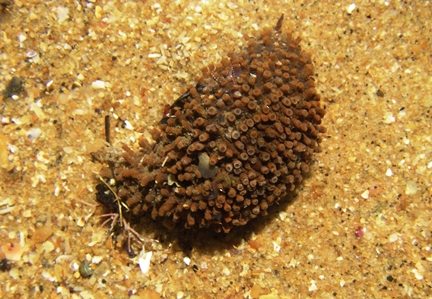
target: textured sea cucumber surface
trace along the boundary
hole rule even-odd
[[[251,219],[267,214],[267,208],[276,203],[288,192],[293,191],[308,171],[312,155],[320,149],[320,134],[326,130],[320,123],[326,111],[320,106],[320,96],[316,93],[310,56],[301,50],[297,39],[275,28],[265,30],[257,37],[249,41],[247,49],[239,53],[230,54],[216,66],[207,66],[197,84],[174,102],[153,133],[155,143],[152,147],[146,140],[140,139],[140,150],[135,152],[124,145],[124,153],[101,173],[102,177],[114,180],[123,213],[129,213],[132,218],[149,217],[161,220],[167,226],[172,227],[179,224],[187,228],[198,227],[227,232],[234,226],[244,225]],[[98,200],[106,205],[107,189],[102,183],[98,188]]]

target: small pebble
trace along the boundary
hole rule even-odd
[[[36,51],[35,51],[31,49],[26,52],[26,56],[29,58],[32,58],[36,56],[37,55]]]
[[[361,195],[362,198],[367,199],[369,198],[369,190],[365,190],[367,191],[364,191]]]
[[[58,22],[61,23],[65,21],[65,20],[69,18],[69,8],[59,6],[61,7],[57,7],[57,12]]]
[[[8,83],[5,90],[3,91],[3,95],[5,98],[9,97],[13,98],[13,96],[16,96],[22,93],[23,91],[23,83],[20,77],[14,76]]]
[[[356,6],[356,4],[352,3],[354,4],[350,4],[346,9],[348,14],[350,14],[355,10]]]
[[[311,280],[311,286],[309,288],[309,292],[315,291],[318,290],[318,286],[317,288],[316,283],[314,280]]]
[[[417,183],[413,181],[408,181],[406,186],[405,193],[407,195],[412,195],[416,194],[418,190]]]
[[[83,261],[79,266],[79,270],[78,268],[80,274],[83,278],[87,278],[91,276],[93,273],[93,272],[90,267],[87,261]]]
[[[54,244],[52,242],[48,241],[47,241],[43,243],[42,246],[42,247],[46,253],[48,253],[54,250],[55,248]]]
[[[27,136],[29,140],[29,141],[33,142],[40,136],[42,132],[41,129],[37,128],[33,128],[28,131],[27,132]]]
[[[93,258],[92,256],[91,262],[95,264],[99,264],[102,260],[102,257],[100,256],[94,256]]]
[[[273,248],[275,252],[280,252],[281,248],[281,246],[275,242],[273,242]]]
[[[366,228],[362,226],[360,226],[355,230],[355,234],[358,239],[364,238],[363,237],[366,232]]]
[[[384,118],[383,122],[387,124],[388,124],[392,123],[396,121],[396,119],[392,113],[390,112],[386,112],[384,116]]]
[[[189,266],[191,261],[192,260],[188,257],[185,257],[183,260],[186,265]]]
[[[398,234],[396,233],[394,233],[390,235],[389,238],[389,242],[393,243],[394,242],[398,240]]]
[[[105,82],[100,80],[95,80],[97,81],[92,82],[92,87],[95,89],[104,89],[105,87]]]
[[[7,243],[3,245],[2,244],[1,249],[6,259],[13,261],[20,261],[22,256],[24,252],[24,248],[18,243]]]
[[[384,97],[384,93],[380,90],[378,89],[376,93],[377,96],[380,97]]]

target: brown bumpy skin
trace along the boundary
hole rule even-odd
[[[288,192],[293,191],[308,170],[313,153],[320,150],[320,134],[326,130],[320,125],[325,111],[320,105],[320,96],[316,93],[310,56],[303,52],[298,43],[292,36],[269,29],[264,31],[258,38],[250,41],[247,50],[224,59],[218,66],[207,68],[195,86],[183,95],[169,108],[169,112],[161,121],[153,135],[156,144],[151,149],[145,141],[140,140],[141,150],[135,153],[125,146],[123,157],[114,166],[114,174],[117,184],[118,194],[125,206],[130,207],[122,213],[131,213],[131,218],[148,217],[163,221],[165,225],[172,226],[178,223],[186,227],[212,228],[217,231],[229,232],[233,226],[245,225],[248,221],[258,216],[267,214],[268,207],[276,203]]]

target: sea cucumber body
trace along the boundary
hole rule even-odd
[[[267,214],[268,207],[276,203],[288,192],[292,192],[308,170],[313,153],[320,150],[321,133],[325,131],[320,122],[326,111],[320,106],[320,98],[315,89],[311,59],[290,35],[265,29],[259,37],[250,41],[246,50],[223,59],[219,66],[206,68],[194,87],[183,95],[171,106],[153,134],[155,144],[151,150],[145,141],[141,143],[142,149],[135,153],[127,148],[122,159],[116,162],[114,173],[121,200],[128,208],[133,217],[150,217],[161,220],[169,227],[179,223],[185,227],[213,228],[217,231],[229,232],[232,227],[246,224],[251,219]]]

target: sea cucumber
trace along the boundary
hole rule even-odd
[[[308,170],[313,152],[320,151],[321,134],[326,130],[321,124],[325,111],[321,106],[313,78],[314,71],[310,56],[299,47],[299,39],[294,39],[291,34],[282,32],[282,18],[274,29],[264,29],[259,36],[249,41],[248,47],[240,53],[232,54],[221,61],[218,66],[205,69],[202,76],[195,85],[174,102],[153,133],[153,138],[156,142],[152,148],[143,138],[139,143],[141,148],[137,153],[126,147],[121,159],[111,159],[100,175],[106,180],[115,179],[116,198],[122,203],[108,206],[120,208],[123,215],[128,214],[131,218],[148,217],[162,221],[170,226],[181,225],[187,228],[210,228],[220,232],[229,232],[232,227],[244,225],[254,218],[266,215],[268,207],[278,202],[287,193],[293,191]],[[106,205],[108,188],[100,182],[96,199]],[[209,169],[203,169],[204,156]]]

